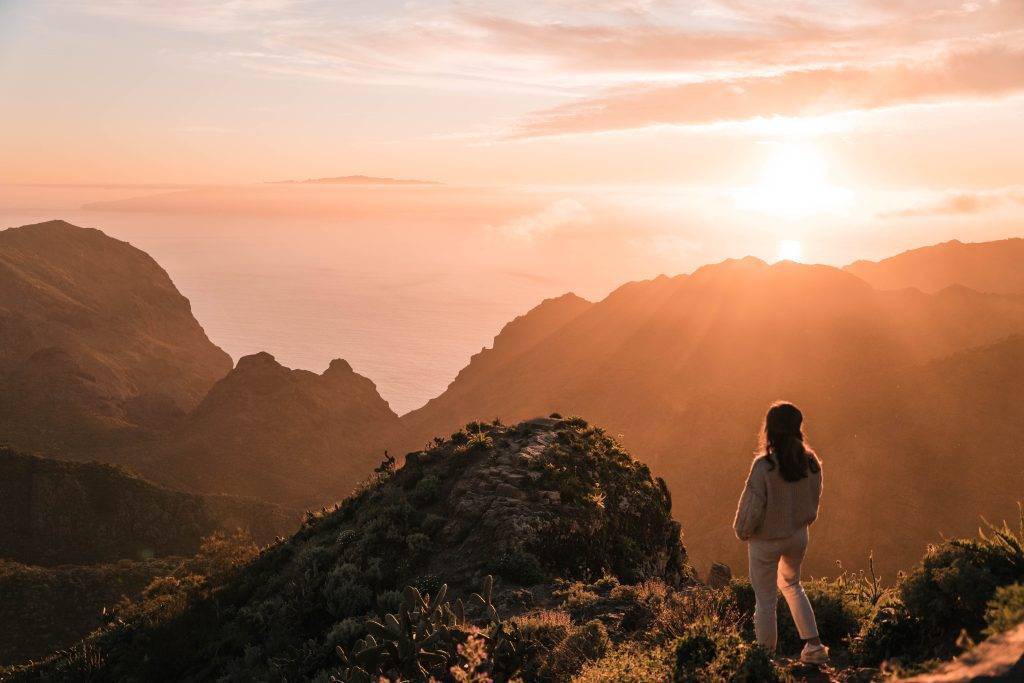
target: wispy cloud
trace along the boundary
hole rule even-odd
[[[906,209],[882,213],[879,217],[911,218],[973,215],[1010,206],[1024,206],[1024,190],[1018,189],[981,192],[953,192],[932,201],[923,203]]]
[[[589,224],[592,219],[588,210],[581,202],[572,198],[563,198],[532,214],[513,219],[497,226],[489,226],[492,230],[510,237],[528,241],[562,227],[574,224]]]
[[[950,55],[934,62],[897,63],[868,68],[848,66],[786,71],[773,76],[724,79],[674,85],[647,85],[617,89],[599,97],[587,98],[533,115],[521,124],[511,137],[530,137],[627,129],[666,124],[687,125],[780,116],[815,116],[841,111],[860,110],[948,99],[995,96],[1024,91],[1024,52],[994,48]]]
[[[128,21],[231,36],[209,60],[250,70],[301,77],[388,85],[514,89],[565,98],[564,104],[529,116],[514,128],[516,138],[594,132],[667,124],[690,124],[872,108],[971,97],[986,97],[1024,90],[1024,3],[1017,0],[860,0],[849,3],[824,3],[807,0],[768,4],[748,0],[553,0],[528,4],[491,0],[357,4],[302,0],[184,0],[178,4],[153,0],[95,0],[54,5]]]

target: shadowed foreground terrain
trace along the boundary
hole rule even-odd
[[[964,634],[976,639],[1010,629],[1024,617],[1024,529],[992,528],[975,540],[949,540],[934,548],[894,586],[883,586],[870,575],[854,574],[806,582],[823,638],[834,647],[835,665],[817,671],[772,658],[752,643],[753,593],[746,580],[722,580],[710,587],[699,582],[688,565],[665,486],[602,432],[580,419],[552,417],[508,427],[475,423],[410,456],[400,471],[386,460],[365,487],[336,507],[311,515],[293,537],[194,576],[154,582],[140,599],[119,604],[105,626],[82,643],[38,662],[0,671],[12,680],[330,680],[368,683],[383,675],[392,680],[510,680],[517,676],[529,681],[693,681],[869,680],[886,671],[912,673],[957,653]],[[782,617],[779,653],[791,657],[801,645],[789,618]]]
[[[88,564],[128,559],[139,560],[170,555],[193,555],[198,551],[203,538],[217,531],[246,530],[258,543],[267,543],[296,529],[300,513],[268,503],[229,496],[188,493],[159,487],[109,464],[65,462],[27,455],[0,446],[0,558],[41,565]]]

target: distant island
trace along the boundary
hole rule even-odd
[[[350,175],[348,176],[333,177],[299,180],[270,181],[271,184],[323,184],[368,185],[439,185],[444,184],[437,181],[428,181],[412,179],[403,179],[376,177],[361,175]]]

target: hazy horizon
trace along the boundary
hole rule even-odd
[[[504,324],[548,298],[572,292],[595,302],[626,282],[691,272],[702,265],[752,255],[770,262],[783,258],[841,266],[859,259],[880,259],[907,249],[956,238],[967,241],[1015,236],[992,227],[966,235],[951,225],[948,234],[912,232],[889,251],[849,230],[843,238],[844,248],[826,252],[798,242],[795,253],[783,253],[771,229],[722,230],[712,245],[660,229],[664,215],[683,219],[686,211],[667,189],[576,190],[438,187],[254,185],[187,188],[115,187],[0,187],[0,227],[9,227],[58,218],[128,241],[156,258],[186,297],[211,340],[235,358],[266,350],[288,367],[322,372],[333,358],[343,358],[372,380],[395,411],[402,415],[440,394],[475,353],[488,346]]]

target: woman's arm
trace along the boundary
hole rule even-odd
[[[741,540],[745,541],[758,531],[764,522],[767,504],[767,487],[763,469],[756,460],[752,466],[738,504],[733,526],[735,534]]]

